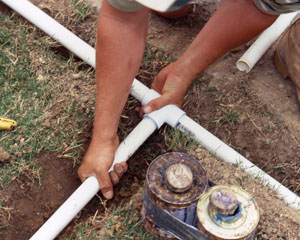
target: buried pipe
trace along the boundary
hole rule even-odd
[[[237,68],[241,71],[250,72],[253,67],[269,48],[280,36],[290,24],[294,19],[297,16],[298,12],[291,12],[293,13],[284,14],[280,15],[272,25],[263,32],[261,34],[257,39],[251,46],[236,63]]]
[[[114,164],[118,162],[126,161],[151,134],[165,122],[174,127],[188,134],[204,147],[221,159],[231,164],[238,164],[240,168],[249,173],[251,176],[260,178],[263,184],[275,189],[280,197],[293,208],[300,210],[300,198],[294,193],[253,164],[248,160],[205,129],[186,115],[182,110],[173,105],[168,105],[161,109],[144,116],[144,118],[120,145],[116,151]],[[90,46],[50,17],[38,8],[26,0],[0,0],[16,11],[42,30],[51,36],[76,55],[93,67],[95,67],[95,50]],[[66,201],[47,221],[32,237],[31,240],[41,240],[54,239],[59,233],[93,197],[100,189],[99,185],[95,177],[89,177]],[[134,78],[130,94],[144,104],[160,96],[157,92],[153,91]]]

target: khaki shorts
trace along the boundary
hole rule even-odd
[[[134,12],[139,10],[143,8],[144,6],[140,4],[133,0],[108,0],[109,3],[115,8],[121,11],[128,12]]]
[[[108,0],[109,3],[115,8],[121,11],[130,12],[134,12],[139,10],[143,8],[144,6],[138,3],[134,0]],[[194,0],[189,3],[199,3],[202,1],[200,0]],[[160,0],[162,1],[164,0]]]

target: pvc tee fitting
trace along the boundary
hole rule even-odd
[[[175,128],[177,127],[181,118],[186,115],[186,113],[178,107],[175,105],[172,104],[165,106],[158,110],[154,111],[149,114],[145,114],[144,118],[148,118],[152,120],[156,125],[157,129],[158,129],[165,123],[166,123],[172,127]],[[144,96],[141,101],[142,105],[145,105],[152,100],[157,98],[161,96],[161,95],[151,88]]]

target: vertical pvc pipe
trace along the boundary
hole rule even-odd
[[[29,240],[51,240],[55,238],[72,220],[78,213],[95,195],[100,189],[97,179],[94,177],[90,177],[83,182],[80,186],[41,227]],[[109,170],[111,171],[116,163],[127,161],[130,157],[145,141],[156,129],[156,125],[150,118],[146,118],[142,120],[119,146],[116,152],[114,162],[112,168]]]
[[[251,46],[236,63],[237,67],[240,71],[244,71],[248,73],[269,48],[279,37],[291,23],[298,13],[299,12],[292,12],[294,13],[284,14],[280,15],[275,22],[260,35],[257,39]]]
[[[300,198],[294,193],[280,183],[237,152],[208,131],[202,127],[192,119],[185,115],[179,121],[178,129],[188,134],[199,143],[209,151],[216,156],[228,163],[238,165],[242,169],[249,174],[254,177],[258,177],[262,184],[266,185],[275,190],[280,197],[289,205],[295,209],[300,210]]]
[[[127,161],[134,153],[150,136],[157,128],[157,127],[154,121],[149,118],[144,118],[122,142],[119,146],[115,154],[115,158],[113,164],[113,165],[110,170],[111,171],[113,170],[113,166],[118,163],[125,161]]]

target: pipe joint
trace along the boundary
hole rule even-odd
[[[166,123],[172,127],[174,128],[178,125],[181,118],[186,115],[186,113],[178,107],[175,105],[171,104],[166,106],[158,110],[145,115],[144,117],[146,118],[150,118],[155,123],[158,130],[164,123]]]
[[[157,129],[158,129],[165,123],[166,123],[172,127],[176,128],[178,124],[181,117],[186,115],[186,113],[178,107],[175,105],[172,104],[165,106],[160,109],[145,115],[144,117],[147,118],[151,119],[156,125]],[[145,94],[141,100],[142,105],[145,105],[152,100],[157,98],[161,96],[159,93],[152,89],[149,89]]]

